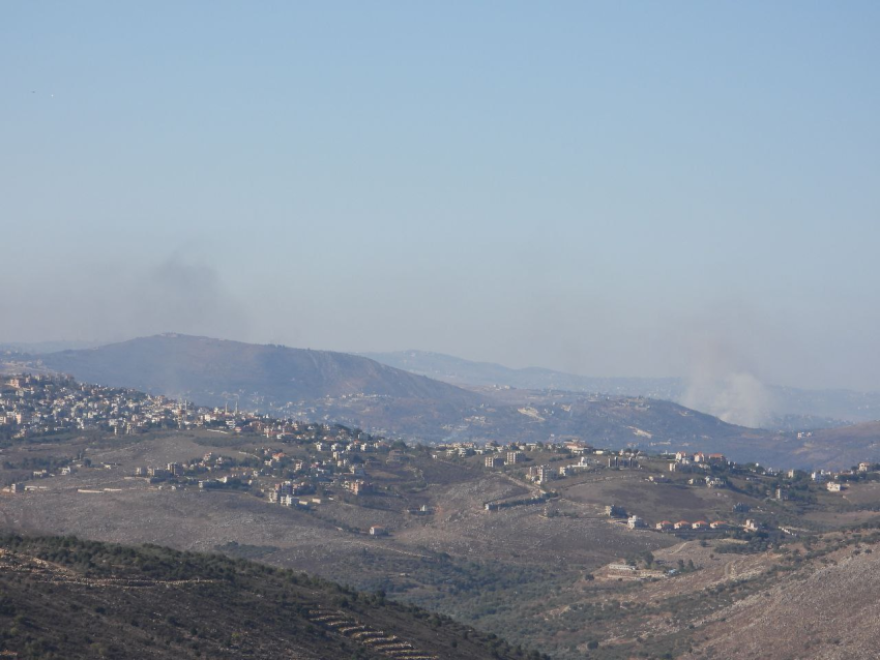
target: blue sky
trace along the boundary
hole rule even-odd
[[[338,350],[428,349],[518,366],[539,365],[598,375],[680,375],[701,367],[706,358],[776,383],[879,389],[880,187],[880,4],[866,2],[444,3],[43,2],[0,5],[0,214],[5,307],[0,317],[0,341],[119,338],[170,330]]]

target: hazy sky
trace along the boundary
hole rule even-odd
[[[880,389],[880,5],[876,2],[350,2],[83,2],[0,2],[0,341],[116,339],[168,330],[334,350],[428,349],[516,366],[541,365],[594,375],[678,375],[716,366],[782,384]]]

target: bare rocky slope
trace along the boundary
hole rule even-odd
[[[693,651],[685,657],[693,660],[719,658],[734,660],[766,659],[793,660],[808,658],[819,660],[871,660],[878,657],[880,645],[880,601],[876,598],[880,584],[880,555],[877,551],[877,534],[860,539],[858,534],[846,533],[844,537],[845,545],[838,539],[835,543],[841,548],[831,552],[820,561],[806,562],[804,566],[730,606],[707,615],[700,623],[704,629]]]

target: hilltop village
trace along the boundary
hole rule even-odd
[[[636,449],[612,450],[597,448],[578,438],[526,444],[492,442],[486,445],[464,442],[429,446],[392,441],[340,425],[278,419],[227,408],[204,408],[187,402],[125,389],[80,384],[69,378],[27,375],[0,379],[0,434],[14,443],[67,434],[102,432],[118,437],[175,431],[196,431],[234,439],[234,444],[248,443],[248,451],[209,451],[191,458],[125,468],[127,479],[163,489],[235,490],[261,498],[270,504],[311,510],[338,499],[355,502],[396,492],[395,468],[416,455],[429,455],[432,460],[459,462],[469,467],[501,473],[527,486],[527,495],[484,500],[483,508],[488,512],[522,506],[550,506],[559,495],[558,488],[588,474],[627,472],[653,484],[729,492],[731,498],[799,503],[815,501],[817,490],[842,494],[852,482],[878,479],[877,465],[865,463],[840,473],[784,471],[754,464],[739,465],[718,454],[682,452],[650,455]],[[733,500],[728,516],[694,520],[671,515],[652,519],[638,509],[631,511],[619,501],[604,502],[604,515],[631,530],[649,529],[681,536],[770,532],[771,525],[760,517],[746,517],[754,505]],[[113,464],[97,464],[85,453],[46,465],[28,465],[35,468],[5,486],[8,493],[18,494],[45,488],[43,480],[53,476],[68,476],[79,470],[114,469]],[[432,515],[431,505],[406,506],[410,515]],[[381,525],[370,525],[368,533],[382,536],[390,532]],[[77,489],[82,494],[97,492],[86,485]],[[782,533],[797,533],[782,525]]]
[[[238,410],[237,404],[232,409],[200,407],[186,401],[151,395],[127,388],[114,388],[78,383],[71,378],[40,375],[0,376],[0,435],[20,439],[41,435],[78,431],[94,430],[111,432],[117,435],[127,435],[157,430],[175,430],[200,429],[238,433],[255,433],[277,438],[301,432],[305,425],[291,420],[283,421]]]

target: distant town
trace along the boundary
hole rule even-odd
[[[137,467],[127,478],[142,480],[161,489],[245,489],[273,504],[310,510],[341,493],[356,498],[373,494],[385,487],[368,473],[366,457],[374,456],[386,465],[396,462],[408,449],[427,451],[435,459],[468,461],[488,470],[502,470],[530,485],[530,496],[484,502],[484,509],[489,512],[513,507],[553,503],[553,482],[595,470],[642,471],[645,480],[658,484],[676,483],[696,488],[728,489],[732,479],[744,480],[751,490],[753,477],[762,476],[765,496],[780,502],[807,498],[819,488],[841,494],[851,481],[879,478],[878,465],[866,462],[842,472],[779,470],[754,464],[739,465],[719,453],[681,452],[650,455],[638,449],[613,450],[598,448],[579,438],[528,444],[459,442],[429,446],[392,441],[340,425],[279,419],[226,407],[207,408],[162,396],[153,396],[133,390],[81,384],[70,378],[41,375],[22,375],[0,378],[0,434],[12,440],[94,431],[124,436],[187,429],[263,440],[256,453],[245,456],[208,452],[187,461]],[[752,517],[735,523],[727,520],[649,520],[610,501],[604,509],[607,517],[634,530],[647,529],[684,536],[726,534],[735,528],[750,532],[770,532],[768,524]],[[39,480],[55,475],[66,476],[77,470],[103,467],[83,456],[78,460],[33,470],[30,478],[7,485],[7,492],[17,494],[40,488]],[[737,502],[731,508],[731,514],[748,514],[750,506]],[[369,534],[380,537],[389,533],[383,526],[370,526]],[[430,515],[433,511],[427,505],[408,511],[413,515]],[[783,526],[774,533],[797,534]]]

